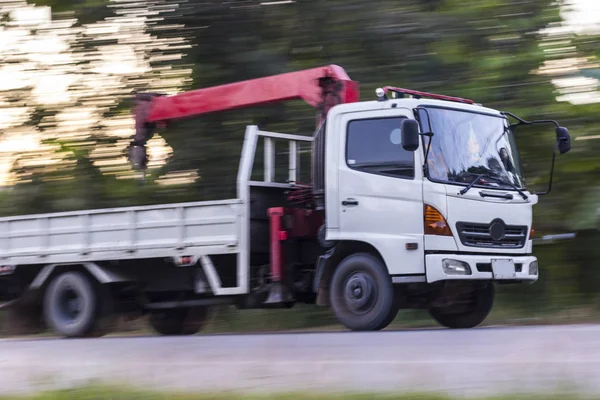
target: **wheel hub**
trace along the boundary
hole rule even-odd
[[[374,282],[371,277],[364,273],[360,272],[354,274],[348,278],[345,288],[345,302],[351,309],[354,312],[368,311],[374,304],[376,297],[376,287]]]
[[[59,304],[58,309],[63,319],[72,322],[77,319],[81,311],[82,303],[81,297],[77,291],[70,287],[69,287],[60,294],[59,300]]]
[[[69,301],[68,307],[69,311],[73,314],[76,314],[80,309],[80,303],[79,299],[71,299],[73,300]]]

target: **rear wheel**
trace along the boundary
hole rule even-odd
[[[192,335],[200,331],[204,326],[209,316],[210,307],[204,306],[203,307],[183,308],[171,309],[167,310],[153,311],[150,316],[150,326],[158,333],[165,335]]]
[[[44,317],[49,327],[57,334],[67,337],[78,337],[101,336],[109,332],[112,327],[113,316],[111,312],[111,300],[110,295],[103,287],[96,287],[91,278],[81,272],[71,271],[56,276],[51,282],[44,295]]]
[[[476,287],[468,292],[456,297],[453,303],[443,307],[433,307],[428,310],[433,319],[443,326],[453,329],[464,329],[476,327],[486,319],[490,312],[493,306],[495,295],[495,288],[494,284],[490,282],[481,287]]]
[[[358,253],[345,258],[336,269],[331,282],[330,300],[333,311],[338,321],[350,330],[359,331],[371,331],[383,329],[392,322],[398,311],[395,307],[393,286],[385,265],[376,257],[367,253]]]

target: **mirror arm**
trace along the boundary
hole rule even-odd
[[[532,123],[530,122],[529,122],[509,112],[505,111],[501,111],[500,114],[504,116],[510,116],[519,121],[517,124],[512,124],[511,127],[513,126],[524,125],[528,125]]]
[[[547,190],[543,192],[539,192],[533,193],[536,195],[540,196],[549,194],[552,188],[554,170],[555,168],[555,162],[557,150],[558,150],[559,143],[557,140],[554,150],[551,165],[550,177]]]
[[[429,137],[429,139],[425,155],[424,163],[423,168],[424,175],[429,179],[428,159],[428,156],[430,152],[430,148],[432,140],[433,134],[433,132],[427,132],[425,133],[420,133],[420,136],[424,136]]]
[[[521,125],[528,125],[545,123],[549,123],[553,124],[557,128],[561,127],[560,126],[557,121],[553,120],[541,120],[527,121],[509,112],[503,111],[502,110],[501,115],[508,116],[510,116],[520,122],[517,124],[512,124],[511,127]]]
[[[536,124],[549,123],[553,124],[556,128],[556,132],[557,138],[554,149],[552,159],[551,166],[550,177],[547,190],[543,192],[536,192],[535,194],[539,196],[549,194],[552,188],[553,178],[555,166],[555,162],[557,151],[561,150],[561,154],[566,153],[570,148],[570,144],[566,150],[561,149],[561,144],[569,141],[569,135],[567,130],[559,125],[557,121],[553,120],[543,120],[527,121],[520,118],[509,112],[504,112],[504,111],[500,113],[505,116],[510,116],[520,122],[514,124],[510,124],[511,128],[515,126],[522,125],[529,125]]]
[[[421,133],[420,136],[425,136],[429,138],[428,144],[425,155],[424,163],[423,168],[424,174],[429,180],[428,157],[430,152],[430,148],[432,140],[434,134],[431,127],[431,118],[427,109],[423,107],[416,107],[413,111],[417,120],[421,123],[417,110],[422,110],[427,114],[427,118],[429,130],[428,132]]]

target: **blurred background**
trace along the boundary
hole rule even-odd
[[[235,197],[235,182],[245,126],[254,123],[265,129],[311,136],[314,128],[315,110],[300,102],[214,114],[178,122],[158,131],[149,143],[150,167],[143,179],[131,169],[125,153],[134,127],[131,97],[135,91],[152,91],[166,94],[329,64],[340,64],[361,86],[361,100],[374,99],[377,86],[391,85],[470,98],[487,106],[508,111],[527,119],[556,119],[573,134],[573,150],[558,159],[552,192],[541,199],[535,213],[536,236],[574,232],[575,238],[557,242],[536,241],[535,252],[541,263],[541,280],[532,285],[501,288],[499,304],[486,323],[566,323],[600,320],[600,127],[597,120],[600,109],[600,3],[596,0],[187,0],[64,0],[0,1],[0,216]],[[306,329],[336,326],[328,311],[309,307],[298,312],[222,309],[213,324],[213,330]],[[520,130],[518,137],[529,190],[543,190],[547,185],[555,131],[545,126]],[[430,324],[429,317],[413,311],[399,313],[395,326],[424,326]],[[309,180],[309,157],[305,152],[300,180]],[[137,325],[124,321],[122,330],[135,330]],[[281,165],[287,161],[282,148]]]

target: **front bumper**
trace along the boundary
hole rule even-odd
[[[487,255],[439,254],[433,255],[426,255],[425,264],[427,282],[433,282],[447,280],[487,280],[525,282],[532,283],[538,280],[538,273],[537,258],[533,256]]]

